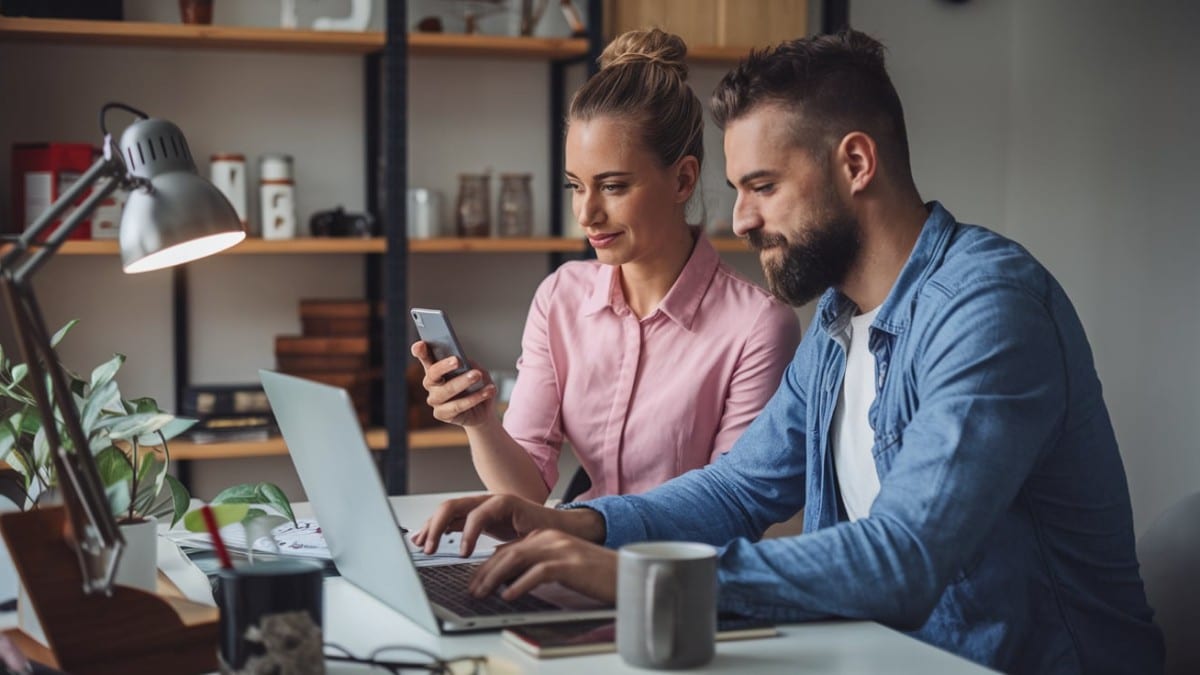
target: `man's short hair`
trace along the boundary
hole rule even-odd
[[[712,108],[715,121],[721,128],[761,106],[773,104],[794,113],[793,135],[797,144],[814,151],[822,161],[829,150],[847,134],[857,130],[866,133],[876,141],[884,170],[894,176],[911,177],[908,145],[901,101],[885,69],[883,44],[864,33],[848,29],[841,32],[782,42],[776,46],[754,51],[720,81],[712,96]]]

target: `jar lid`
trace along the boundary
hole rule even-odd
[[[210,156],[210,161],[239,161],[244,162],[245,158],[243,154],[237,153],[215,153]]]

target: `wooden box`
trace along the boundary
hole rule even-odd
[[[373,309],[370,302],[359,300],[300,300],[300,316],[303,334],[307,336],[365,336],[379,331],[378,319],[381,315],[381,307],[377,305]]]
[[[320,337],[298,336],[276,336],[275,351],[278,370],[287,373],[353,371],[366,371],[369,367],[369,340],[366,336],[358,337]]]
[[[690,47],[765,47],[782,41],[803,37],[808,34],[808,0],[605,0],[605,34],[610,38],[629,30],[657,27],[680,36]]]

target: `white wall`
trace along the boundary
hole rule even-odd
[[[1189,424],[1200,410],[1200,363],[1192,343],[1200,322],[1196,307],[1200,281],[1194,262],[1200,251],[1199,217],[1192,198],[1199,175],[1194,160],[1200,151],[1194,120],[1200,119],[1200,92],[1194,70],[1200,54],[1193,32],[1200,23],[1200,4],[1163,0],[1141,2],[1065,0],[977,0],[960,5],[931,1],[851,0],[851,25],[880,37],[889,48],[889,65],[906,108],[917,183],[926,199],[940,199],[961,219],[991,226],[1023,243],[1052,270],[1071,296],[1087,328],[1126,465],[1138,533],[1169,504],[1200,488],[1200,453]]]
[[[352,210],[364,207],[363,61],[359,56],[0,44],[0,88],[17,93],[22,105],[0,105],[0,149],[19,141],[97,141],[96,112],[105,100],[120,100],[180,124],[204,173],[213,152],[242,152],[252,164],[264,152],[288,152],[296,158],[298,215],[304,223],[312,212],[341,204]],[[460,172],[486,169],[534,173],[535,220],[540,233],[547,229],[549,176],[548,66],[543,63],[489,59],[416,58],[410,67],[410,173],[412,183],[441,190],[448,222]],[[301,298],[362,297],[365,288],[362,256],[229,256],[204,260],[189,266],[192,378],[196,383],[255,382],[257,368],[274,366],[273,336],[299,333],[298,302]],[[87,370],[119,351],[129,356],[119,380],[127,396],[153,396],[168,408],[173,402],[170,272],[125,277],[111,258],[59,256],[38,277],[38,293],[51,327],[77,317],[82,321],[60,352],[74,369]],[[518,355],[522,325],[534,290],[549,268],[547,255],[415,255],[409,261],[410,304],[447,308],[470,356],[491,368],[512,370]],[[295,498],[303,494],[285,457],[192,463],[195,493],[207,498],[234,481],[275,480]],[[412,488],[415,492],[478,487],[463,448],[412,452]],[[267,26],[278,23],[278,0],[216,4],[215,22]],[[712,157],[706,167],[705,199],[712,219],[726,202],[719,134],[710,126],[706,139]],[[177,3],[154,0],[126,0],[127,19],[177,22]],[[303,25],[317,16],[345,14],[347,1],[298,2]],[[692,81],[700,97],[706,100],[722,69],[697,68]],[[0,163],[0,211],[7,220],[9,169],[6,150]],[[761,279],[755,259],[743,253],[728,257],[743,273]],[[445,5],[431,0],[411,3],[413,18],[445,10]],[[538,31],[562,34],[562,17],[549,10]],[[0,341],[11,347],[6,317],[0,324]],[[371,24],[382,28],[382,6],[377,1]],[[127,118],[116,112],[110,125],[121,129]],[[484,25],[493,31],[504,28],[499,16]],[[582,68],[575,68],[570,90],[582,80]],[[568,457],[563,473],[568,478],[572,466]],[[407,344],[391,347],[407,354]]]

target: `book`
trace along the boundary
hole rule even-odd
[[[197,444],[231,442],[242,442],[265,441],[278,434],[278,428],[272,414],[262,415],[234,415],[202,417],[199,421],[187,434],[188,439]]]
[[[589,654],[616,652],[615,635],[615,623],[610,620],[590,620],[586,621],[558,623],[507,628],[502,631],[502,638],[521,650],[538,658],[551,658]],[[779,634],[777,627],[766,621],[739,616],[722,614],[718,618],[716,641],[755,639],[773,637]]]

